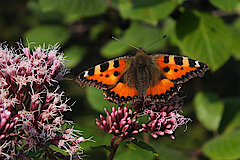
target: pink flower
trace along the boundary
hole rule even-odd
[[[137,112],[132,112],[132,110],[125,107],[124,108],[118,107],[118,110],[115,110],[115,108],[113,106],[111,114],[105,107],[105,112],[107,115],[105,119],[102,115],[100,115],[100,119],[96,119],[96,122],[99,127],[100,128],[106,132],[110,133],[108,134],[112,134],[116,137],[118,137],[124,139],[131,139],[135,138],[132,136],[138,133],[139,133],[139,127],[141,127],[142,126],[138,125],[138,121],[136,120]]]
[[[0,45],[0,141],[0,159],[4,158],[7,159],[28,159],[30,158],[25,151],[31,150],[34,151],[38,148],[45,150],[44,157],[47,158],[61,158],[59,159],[79,158],[82,153],[82,147],[78,144],[84,142],[84,139],[78,131],[73,129],[63,130],[62,125],[67,122],[63,117],[63,112],[71,111],[71,107],[68,103],[68,99],[64,100],[64,92],[61,92],[57,86],[58,81],[69,71],[63,67],[65,60],[62,53],[59,53],[57,45],[47,49],[39,47],[35,48],[32,53],[29,48],[24,48],[20,50],[10,49]],[[54,145],[65,151],[69,155],[65,155],[59,152],[57,153],[48,146]]]
[[[181,107],[183,104],[183,100],[177,96],[175,96],[167,102],[162,103],[158,103],[144,102],[144,104],[141,102],[137,102],[131,105],[132,108],[135,108],[136,111],[134,112],[126,107],[123,108],[119,107],[117,111],[113,108],[111,113],[105,108],[106,115],[106,119],[100,114],[100,119],[96,119],[96,122],[100,129],[124,140],[127,139],[134,139],[134,135],[144,131],[145,132],[150,132],[153,138],[157,138],[164,135],[168,136],[173,139],[175,139],[174,131],[181,126],[187,123],[191,119],[187,118],[184,118],[184,116],[179,114],[179,111],[181,111]],[[144,121],[140,126],[138,123],[139,118],[143,116],[148,116],[148,121],[144,123]]]
[[[142,132],[150,133],[153,138],[157,138],[160,136],[168,136],[173,139],[175,139],[174,131],[181,126],[187,123],[191,119],[187,118],[184,118],[184,116],[179,114],[179,111],[181,111],[181,107],[183,104],[183,100],[177,96],[175,96],[167,102],[162,103],[142,102],[136,102],[131,105],[131,108],[135,108],[135,112],[125,106],[124,108],[120,107],[116,110],[113,106],[111,113],[105,107],[106,116],[100,115],[100,119],[96,119],[96,122],[100,129],[108,133],[113,135],[110,146],[111,148],[111,152],[108,159],[113,159],[117,149],[122,141],[127,140],[132,140],[136,138],[134,136]],[[139,119],[144,116],[148,116],[147,122],[142,122],[142,124],[139,124]]]
[[[157,136],[164,136],[164,135],[168,136],[173,139],[175,139],[174,131],[181,126],[187,123],[190,119],[188,118],[183,118],[185,117],[177,112],[181,111],[181,107],[183,104],[183,100],[177,96],[175,96],[167,102],[163,103],[153,104],[151,104],[145,108],[144,113],[148,115],[149,115],[149,119],[146,123],[142,124],[142,131],[147,132],[151,132],[152,137],[157,138],[159,137]]]

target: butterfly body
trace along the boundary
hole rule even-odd
[[[140,51],[132,58],[128,60],[127,59],[128,69],[123,76],[123,83],[127,84],[127,86],[136,88],[140,97],[144,97],[146,95],[147,89],[151,86],[155,85],[159,80],[162,75],[161,74],[160,69],[153,61],[153,60],[151,56],[146,54],[144,51],[140,49]]]
[[[194,77],[199,76],[203,76],[208,69],[207,65],[199,61],[184,57],[172,55],[157,54],[149,55],[144,52],[143,49],[140,49],[135,56],[128,56],[117,58],[88,69],[80,74],[77,78],[78,83],[83,87],[89,85],[103,90],[103,92],[107,98],[120,105],[122,104],[135,102],[136,101],[151,101],[156,102],[161,101],[166,101],[178,92],[181,87],[181,84]]]

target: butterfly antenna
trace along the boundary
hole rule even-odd
[[[151,43],[146,47],[143,49],[145,50],[149,47],[162,39],[166,38],[166,35],[164,35],[164,36]]]
[[[140,50],[140,49],[133,45],[120,40],[113,36],[112,37],[113,39],[127,45],[132,47],[138,50]]]

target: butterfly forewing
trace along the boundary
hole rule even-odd
[[[115,86],[120,78],[124,73],[126,71],[127,67],[126,59],[130,57],[124,56],[126,57],[122,57],[105,62],[89,69],[81,73],[77,78],[77,82],[83,87],[88,86],[86,85],[93,86],[100,89],[105,90],[109,89]]]
[[[153,59],[155,59],[155,63],[157,63],[160,68],[163,75],[168,79],[172,81],[177,84],[186,82],[187,81],[192,78],[199,76],[202,77],[208,69],[208,67],[205,63],[186,57],[171,55],[167,55],[155,54],[154,56],[153,54]]]

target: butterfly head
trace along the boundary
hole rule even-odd
[[[136,52],[135,59],[135,64],[139,67],[148,65],[149,62],[150,64],[150,59],[149,54],[148,56],[142,48],[141,47],[137,53]]]

